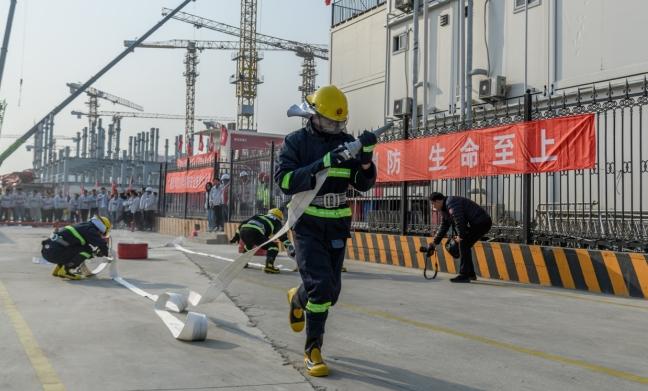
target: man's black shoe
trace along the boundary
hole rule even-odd
[[[449,280],[452,282],[455,283],[470,283],[471,277],[468,275],[463,274],[459,274],[459,275]]]
[[[471,273],[470,276],[470,280],[474,281],[478,279],[477,278],[476,273]]]

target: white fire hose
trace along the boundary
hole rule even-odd
[[[328,175],[328,168],[316,173],[316,183],[314,189],[293,195],[288,210],[288,218],[286,224],[274,235],[264,243],[233,260],[215,255],[200,253],[184,248],[178,243],[172,243],[171,246],[181,251],[206,256],[232,262],[217,274],[205,292],[201,294],[188,289],[181,293],[168,292],[159,296],[151,294],[130,283],[119,275],[116,257],[108,259],[91,271],[84,263],[80,269],[85,276],[94,276],[110,265],[110,276],[116,282],[142,297],[147,298],[155,302],[154,309],[175,338],[184,341],[201,341],[206,339],[208,326],[208,319],[203,313],[189,312],[184,323],[169,312],[183,313],[190,305],[194,307],[213,302],[243,270],[251,261],[257,250],[265,245],[278,239],[290,230],[313,200],[323,185]],[[357,141],[345,144],[348,151],[348,157],[356,157],[362,147],[361,142]],[[390,123],[374,131],[377,137],[393,126]]]

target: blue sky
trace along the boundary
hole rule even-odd
[[[161,7],[175,8],[181,0],[19,0],[0,94],[9,103],[1,134],[22,134],[64,98],[69,93],[65,83],[75,81],[85,81],[123,49],[122,41],[140,36],[161,18]],[[183,50],[140,49],[125,59],[93,86],[144,106],[146,112],[184,114],[185,90],[183,72]],[[300,68],[301,60],[290,52],[266,52],[259,69],[266,82],[259,86],[258,113],[257,119],[259,132],[286,133],[299,127],[300,120],[286,118],[285,111],[290,105],[299,101]],[[283,38],[305,42],[329,44],[330,7],[326,7],[323,0],[258,0],[258,32]],[[234,116],[236,109],[235,89],[228,81],[236,66],[229,51],[207,51],[200,55],[196,100],[196,114],[207,115]],[[184,11],[233,25],[239,26],[240,3],[233,0],[197,0],[186,7]],[[196,30],[190,25],[172,19],[149,39],[152,40],[183,39],[231,40],[236,38],[205,29]],[[172,143],[175,134],[182,133],[183,121],[166,121],[123,119],[122,126],[127,136],[154,127],[160,127],[162,141],[167,136]],[[68,113],[74,109],[86,110],[84,94],[56,117],[55,135],[74,135],[88,122],[84,119],[77,119]],[[0,167],[0,174],[30,168],[33,155],[23,146]],[[318,60],[318,85],[328,84],[328,64]],[[0,6],[1,35],[4,31],[9,0],[4,0]],[[99,110],[122,110],[105,100]],[[0,150],[4,150],[13,140],[0,138]],[[56,146],[73,145],[66,140]],[[22,77],[23,85],[20,94],[19,82]]]

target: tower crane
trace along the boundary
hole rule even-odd
[[[195,44],[195,49],[199,51],[208,50],[239,50],[241,44],[237,41],[219,40],[189,40],[173,39],[175,40],[159,41],[147,41],[138,45],[137,48],[177,49],[188,49],[191,43]],[[257,48],[264,51],[275,50],[279,51],[288,49],[279,48],[275,46],[264,44],[258,44]],[[129,40],[125,40],[123,45],[127,47],[133,44],[136,41]]]
[[[185,115],[169,114],[151,113],[129,112],[107,111],[100,111],[96,113],[100,117],[125,118],[140,118],[153,119],[176,120],[184,120],[186,119]],[[195,121],[211,121],[224,122],[233,121],[233,118],[229,117],[215,116],[194,116]],[[72,111],[71,114],[77,116],[78,118],[89,115],[88,113],[77,111]]]
[[[115,104],[130,108],[139,111],[143,111],[143,107],[140,105],[123,98],[114,95],[97,89],[89,86],[84,92],[89,96],[88,104],[88,114],[90,138],[90,155],[93,156],[103,153],[103,149],[98,151],[98,148],[103,148],[103,141],[105,137],[105,131],[101,125],[98,113],[99,104],[97,100],[103,99]],[[119,118],[113,126],[118,129],[116,133],[109,131],[109,143],[112,143],[114,137],[118,137],[120,130]],[[66,83],[72,94],[82,86],[78,83]]]
[[[87,104],[89,108],[89,126],[92,130],[96,125],[98,117],[97,113],[99,106],[98,99],[103,99],[115,104],[127,107],[139,111],[143,111],[143,107],[126,99],[119,97],[97,89],[90,87],[84,91],[89,96],[89,100]],[[73,93],[81,87],[81,83],[67,83],[71,93]]]
[[[185,64],[185,70],[184,74],[186,81],[186,115],[181,119],[186,119],[185,128],[185,140],[189,150],[193,149],[189,145],[193,143],[194,129],[194,120],[201,120],[196,118],[194,113],[195,107],[195,80],[198,75],[197,69],[198,61],[198,55],[197,51],[210,50],[239,50],[241,44],[237,41],[215,41],[193,40],[167,40],[169,41],[147,42],[140,43],[137,47],[142,48],[173,49],[186,49]],[[262,50],[286,50],[271,45],[259,44],[258,48]],[[125,40],[124,46],[129,47],[133,45],[135,41]]]
[[[259,58],[256,45],[268,45],[278,49],[291,51],[303,59],[301,76],[302,83],[298,90],[302,92],[302,100],[314,92],[315,88],[316,69],[315,58],[328,60],[328,50],[326,45],[308,44],[257,33],[256,28],[256,0],[241,0],[241,28],[182,12],[176,13],[172,18],[191,24],[198,28],[205,28],[241,38],[240,39],[239,53],[235,58],[237,62],[237,73],[230,78],[230,82],[237,85],[236,91],[238,100],[237,125],[238,130],[253,130],[254,125],[254,101],[257,95],[257,87],[261,82],[257,74]],[[172,10],[164,7],[161,14],[168,15]]]

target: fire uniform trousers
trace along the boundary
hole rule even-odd
[[[282,226],[282,222],[273,215],[268,215],[258,214],[240,224],[237,231],[237,235],[243,243],[245,251],[248,251],[263,243],[280,230]],[[275,259],[279,252],[278,242],[274,241],[269,243],[262,247],[266,252],[266,264],[273,264]],[[284,242],[289,241],[286,233],[279,238],[279,241]]]
[[[341,289],[341,274],[345,253],[346,240],[350,237],[351,210],[345,202],[336,207],[326,208],[310,205],[293,228],[293,236],[296,253],[296,260],[302,280],[297,295],[300,306],[305,309],[307,341],[323,336],[329,308],[336,303]],[[290,195],[313,189],[315,185],[315,174],[323,168],[330,168],[327,179],[318,193],[322,195],[330,193],[345,194],[350,185],[360,191],[367,191],[375,184],[376,170],[373,162],[368,170],[363,170],[359,160],[353,159],[334,167],[330,163],[330,152],[346,142],[354,142],[354,137],[346,133],[332,134],[325,134],[314,131],[309,122],[306,127],[290,134],[286,137],[280,153],[278,164],[274,179],[284,193]]]
[[[471,200],[463,197],[453,196],[449,196],[444,200],[444,204],[440,212],[442,216],[442,223],[434,238],[434,244],[438,245],[449,230],[450,226],[454,225],[456,232],[463,240],[459,243],[460,255],[460,268],[459,273],[465,275],[475,275],[474,265],[472,259],[472,247],[481,237],[488,233],[492,225],[492,221],[490,217],[483,208]]]
[[[64,266],[70,270],[77,267],[86,260],[93,257],[93,247],[97,249],[97,254],[101,256],[108,255],[108,247],[106,241],[102,238],[101,234],[92,222],[84,222],[73,226],[69,225],[57,230],[47,239],[42,242],[42,247],[41,254],[49,262]]]

